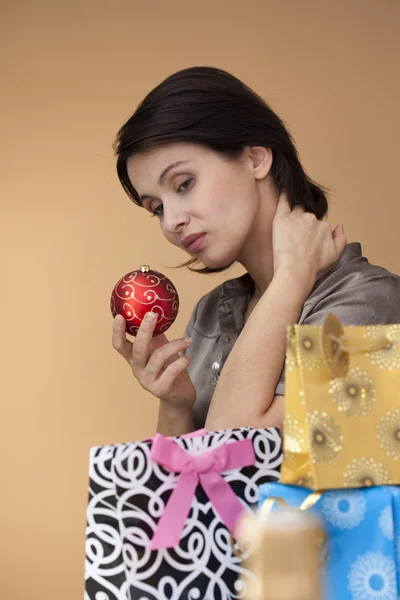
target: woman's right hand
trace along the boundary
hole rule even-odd
[[[283,270],[303,280],[309,293],[317,280],[337,264],[345,248],[347,241],[342,224],[338,225],[333,231],[327,221],[318,219],[314,214],[305,211],[303,207],[297,206],[292,209],[284,192],[279,197],[276,213],[273,222],[273,246],[274,274],[279,270]]]
[[[126,335],[124,318],[119,314],[114,320],[112,338],[112,345],[125,359],[130,366],[133,374],[143,388],[161,400],[170,408],[174,410],[191,410],[196,399],[196,391],[187,371],[187,367],[190,361],[189,357],[177,354],[190,346],[190,338],[182,338],[169,342],[165,335],[161,334],[153,338],[153,333],[157,319],[150,321],[147,316],[155,313],[148,312],[141,323],[134,341],[129,341]]]

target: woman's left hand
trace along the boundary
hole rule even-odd
[[[279,271],[285,270],[295,276],[303,277],[310,290],[318,279],[338,262],[347,242],[343,226],[339,225],[333,230],[327,221],[320,221],[314,214],[307,212],[301,207],[297,206],[291,209],[286,194],[282,193],[279,198],[276,212],[273,222],[273,232],[272,239],[273,243],[274,275]]]

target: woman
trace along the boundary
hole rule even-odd
[[[118,177],[130,198],[159,219],[162,232],[169,242],[183,249],[192,257],[183,267],[202,262],[202,274],[222,271],[237,261],[247,270],[245,275],[225,282],[199,300],[183,337],[169,342],[164,334],[152,339],[155,322],[145,318],[133,343],[126,339],[123,317],[116,317],[113,328],[113,346],[128,362],[142,387],[160,399],[157,431],[166,435],[179,435],[203,426],[208,430],[245,426],[264,427],[282,425],[284,397],[284,363],[287,326],[294,323],[320,324],[329,312],[336,314],[344,324],[400,323],[400,278],[381,268],[369,264],[358,243],[347,244],[343,227],[339,225],[333,230],[323,218],[327,212],[326,194],[304,173],[292,140],[282,121],[254,92],[230,74],[216,68],[194,67],[179,72],[167,78],[148,95],[119,132],[116,143]]]

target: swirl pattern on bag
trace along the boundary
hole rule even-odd
[[[150,459],[151,441],[91,448],[89,500],[87,511],[86,576],[85,600],[187,600],[232,600],[244,597],[246,589],[237,576],[248,573],[242,564],[247,556],[234,554],[230,534],[199,484],[177,547],[155,551],[150,550],[150,543],[171,494],[176,486],[179,474],[168,471]],[[256,458],[256,465],[221,473],[225,481],[229,483],[246,510],[256,509],[259,484],[278,480],[282,458],[280,433],[276,428],[264,429],[241,428],[209,433],[201,437],[173,439],[181,448],[193,455],[243,439],[251,438]]]

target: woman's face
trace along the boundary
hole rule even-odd
[[[133,186],[141,197],[144,208],[155,215],[159,220],[162,231],[167,240],[176,246],[184,249],[189,255],[197,257],[209,268],[222,268],[239,259],[241,251],[250,235],[258,213],[260,196],[254,169],[254,162],[248,154],[249,148],[245,148],[240,160],[229,160],[201,145],[183,142],[165,145],[147,149],[132,156],[128,161],[128,173]],[[203,234],[196,243],[189,248],[185,247],[186,237],[193,234]]]

